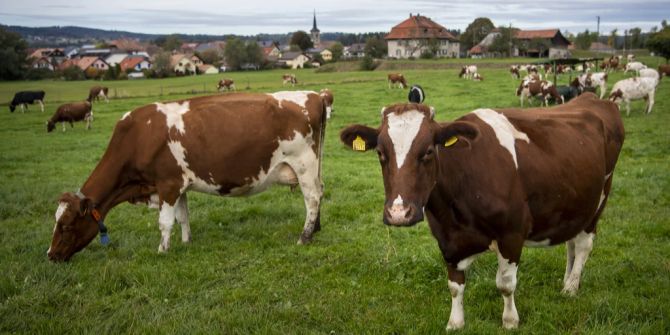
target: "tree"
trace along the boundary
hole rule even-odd
[[[302,31],[296,31],[292,36],[290,40],[290,45],[294,45],[298,46],[299,49],[304,52],[306,50],[314,47],[313,43],[310,36],[306,32]]]
[[[510,54],[511,50],[515,45],[515,41],[512,37],[513,29],[508,27],[499,27],[500,35],[496,36],[492,44],[487,48],[491,52],[495,52],[501,55],[506,55],[507,58],[513,56]]]
[[[670,27],[667,26],[659,32],[652,35],[650,37],[647,41],[646,45],[649,50],[652,51],[658,55],[664,57],[668,64],[670,57]]]
[[[152,69],[157,77],[160,78],[171,76],[174,74],[171,64],[171,52],[165,51],[156,55],[153,62]]]
[[[638,26],[634,28],[630,29],[629,32],[631,36],[631,40],[630,44],[632,49],[637,49],[642,47],[643,43],[642,44],[641,34],[641,30]]]
[[[343,50],[344,48],[342,44],[338,42],[336,42],[330,47],[330,51],[331,51],[333,55],[332,58],[334,62],[339,61],[343,55]]]
[[[221,57],[217,49],[208,49],[200,53],[196,52],[196,55],[201,58],[204,63],[207,64],[219,64],[221,61]]]
[[[616,43],[617,33],[618,29],[614,28],[610,33],[610,34],[608,38],[608,45],[613,48],[616,48]]]
[[[590,32],[587,28],[584,32],[580,33],[578,33],[575,39],[575,43],[577,48],[583,50],[588,50],[593,42],[596,42],[598,38],[597,33],[598,32]]]
[[[476,18],[473,22],[469,24],[465,31],[460,37],[460,43],[467,51],[471,48],[476,45],[493,30],[495,26],[489,18],[481,17],[480,18]]]
[[[18,33],[10,32],[0,27],[0,80],[14,80],[21,79],[28,69],[29,67],[29,61],[27,58],[27,44]]]
[[[164,50],[169,51],[177,50],[181,47],[182,43],[182,42],[178,35],[177,34],[173,34],[165,37],[160,37],[155,40],[155,43],[164,49]]]
[[[531,39],[528,48],[531,49],[537,50],[539,54],[539,57],[543,57],[544,53],[552,46],[548,40],[540,38],[533,38],[535,39]]]
[[[245,48],[245,63],[252,64],[258,67],[263,63],[264,57],[261,47],[257,43],[253,41],[247,41]]]
[[[388,48],[386,42],[382,39],[378,37],[371,37],[367,39],[365,47],[365,54],[370,56],[374,58],[383,58],[387,53]]]
[[[232,38],[227,40],[225,49],[224,53],[226,62],[231,68],[235,69],[239,69],[244,62],[246,56],[246,52],[244,42],[238,38]]]

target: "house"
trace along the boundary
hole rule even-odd
[[[204,64],[204,63],[201,58],[194,54],[190,56],[190,60],[196,65],[196,67]]]
[[[182,43],[181,47],[180,48],[182,52],[187,53],[193,53],[196,49],[198,45],[197,43]]]
[[[324,49],[324,50],[320,52],[320,54],[323,60],[326,61],[331,61],[333,58],[333,53],[329,50],[328,49]]]
[[[570,43],[568,39],[563,36],[559,29],[547,29],[543,30],[518,30],[515,34],[514,38],[518,41],[521,56],[530,57],[565,58],[570,56],[568,49]],[[549,49],[543,51],[532,47],[532,42],[536,40],[543,41],[549,46]]]
[[[79,54],[80,50],[80,48],[73,46],[69,46],[71,47],[66,47],[64,50],[65,57],[68,58],[73,58]]]
[[[202,64],[197,66],[198,70],[199,73],[204,74],[217,74],[220,72],[219,71],[215,66],[207,64]]]
[[[115,66],[116,64],[120,64],[122,61],[128,57],[128,53],[114,53],[105,58],[105,62],[111,67]]]
[[[346,59],[357,58],[361,58],[365,56],[365,44],[363,43],[356,43],[349,46],[345,46],[343,49],[343,57]]]
[[[31,65],[33,68],[37,68],[53,70],[66,59],[64,49],[56,48],[40,48],[35,50],[30,54],[28,58],[32,60]]]
[[[120,66],[122,71],[126,71],[131,68],[133,71],[140,71],[151,68],[151,62],[146,59],[147,58],[136,56],[130,56],[121,61]]]
[[[291,67],[292,69],[303,68],[305,63],[309,62],[311,59],[303,53],[299,52],[284,52],[277,62],[278,65],[283,66]]]
[[[55,67],[51,62],[49,58],[45,57],[41,57],[37,59],[34,59],[32,63],[31,64],[32,68],[39,69],[47,69],[52,71],[56,68]]]
[[[124,38],[120,38],[122,39],[112,40],[107,43],[110,48],[112,48],[129,53],[133,53],[142,52],[146,51],[146,47],[136,39]]]
[[[528,30],[512,29],[513,34],[513,38],[516,42],[517,46],[512,48],[512,56],[539,57],[564,58],[569,56],[569,49],[570,43],[561,33],[559,29],[537,30]],[[501,29],[493,29],[481,42],[471,48],[468,52],[472,58],[483,58],[500,56],[500,54],[488,49],[501,34]],[[539,40],[544,43],[548,47],[547,50],[537,50],[532,44]]]
[[[178,74],[196,74],[196,66],[193,62],[190,57],[183,54],[174,54],[171,56],[171,60],[170,64],[174,72]]]
[[[418,57],[423,53],[429,50],[432,43],[436,43],[437,52],[436,57],[459,57],[460,49],[460,45],[457,39],[443,26],[436,23],[429,18],[419,14],[413,15],[410,13],[410,17],[392,28],[389,34],[385,36],[388,48],[388,57],[395,58],[403,58]]]
[[[225,41],[212,41],[214,42],[203,43],[199,44],[195,50],[196,51],[200,53],[202,53],[209,50],[215,50],[221,58],[222,57],[224,56],[225,45]]]
[[[100,71],[105,71],[109,69],[109,65],[103,60],[99,57],[93,56],[87,56],[85,57],[65,60],[64,62],[60,64],[59,69],[63,70],[70,67],[75,66],[79,67],[82,71],[86,71],[87,69],[92,68],[96,69]]]
[[[277,46],[273,45],[274,46],[266,47],[262,48],[262,53],[263,51],[264,57],[268,60],[274,58],[275,60],[278,59],[281,54],[280,50]]]

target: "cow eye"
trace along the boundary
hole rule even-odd
[[[377,154],[380,161],[381,162],[383,163],[386,162],[386,157],[381,150],[377,149],[376,150]]]

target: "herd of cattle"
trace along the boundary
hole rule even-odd
[[[555,99],[561,106],[524,109],[478,109],[452,122],[437,123],[434,109],[422,103],[426,94],[417,84],[410,89],[408,102],[382,107],[380,126],[350,125],[339,132],[342,143],[354,151],[376,151],[381,165],[385,197],[382,216],[385,225],[410,227],[426,218],[448,268],[448,287],[453,301],[447,329],[463,328],[465,271],[478,255],[488,250],[497,253],[498,267],[496,285],[505,300],[502,321],[504,328],[518,328],[519,318],[514,299],[522,247],[567,246],[567,264],[563,282],[563,293],[576,295],[585,263],[592,249],[597,223],[609,196],[616,162],[624,140],[624,126],[616,103],[646,96],[651,100],[659,79],[645,76],[639,68],[640,76],[616,82],[609,99],[603,101],[608,73],[584,73],[570,83],[579,93],[567,99],[532,66],[512,66],[511,74],[527,73],[516,93],[523,99],[533,96]],[[332,91],[283,91],[270,94],[252,93],[220,94],[142,106],[124,114],[117,123],[105,153],[79,191],[60,196],[48,258],[53,261],[67,261],[100,234],[103,244],[109,240],[104,220],[110,210],[121,203],[143,204],[159,210],[160,252],[169,251],[170,235],[175,221],[181,225],[181,242],[191,241],[187,192],[194,191],[223,196],[249,196],[263,191],[274,184],[301,188],[307,213],[298,243],[307,244],[321,227],[320,214],[323,193],[322,166],[326,126],[334,103]],[[60,106],[48,125],[50,132],[57,122],[93,121],[92,102],[107,95],[107,88],[94,87],[86,101]],[[16,95],[10,107],[44,100],[44,92]],[[475,66],[465,66],[458,76],[483,81]],[[408,87],[403,74],[388,74],[388,86]],[[235,90],[234,81],[225,78],[218,83],[218,89]],[[283,75],[283,83],[297,84],[295,75]],[[585,89],[591,87],[601,88],[600,97]]]

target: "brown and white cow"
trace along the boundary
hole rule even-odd
[[[587,73],[579,75],[578,78],[580,85],[584,88],[600,88],[600,98],[602,99],[605,95],[607,90],[607,86],[608,74],[605,72],[598,72],[594,73]]]
[[[95,100],[99,101],[102,96],[108,104],[109,100],[108,99],[108,87],[95,86],[90,88],[88,99],[87,100],[91,102],[91,103]]]
[[[295,86],[298,82],[296,76],[293,74],[283,74],[282,77],[283,84],[281,85],[291,84],[291,86]]]
[[[61,122],[63,133],[66,129],[65,124],[67,121],[73,129],[73,122],[82,121],[86,121],[86,128],[90,130],[93,119],[92,103],[89,100],[81,102],[69,103],[61,105],[54,114],[47,122],[47,131],[50,132],[54,130],[57,122]]]
[[[327,88],[320,90],[319,94],[323,100],[326,107],[327,117],[327,119],[330,119],[332,114],[333,108],[334,97],[332,91]]]
[[[217,87],[217,91],[227,91],[225,90],[232,91],[236,91],[236,88],[233,80],[231,79],[222,79],[218,82]]]
[[[518,65],[511,65],[509,70],[512,77],[512,78],[516,79],[520,79],[520,74],[519,72],[520,70]]]
[[[555,86],[551,81],[531,79],[525,79],[520,84],[515,94],[520,97],[520,103],[522,108],[525,99],[530,103],[531,101],[531,97],[537,97],[542,99],[542,103],[548,106],[550,99],[553,99],[555,103],[564,103],[564,98],[558,94],[558,92]],[[537,78],[536,76],[531,78]]]
[[[403,74],[397,73],[392,73],[387,75],[387,79],[389,88],[393,88],[397,85],[398,87],[403,89],[407,87],[407,83],[405,78]]]
[[[665,76],[670,76],[670,64],[661,64],[663,65],[659,65],[658,70],[661,79]]]
[[[461,70],[459,73],[459,78],[472,79],[477,72],[478,71],[477,66],[473,65],[465,65],[467,66],[462,66]]]
[[[158,251],[166,253],[170,244],[170,235],[175,219],[181,224],[182,242],[189,242],[190,234],[186,192],[195,191],[224,196],[246,196],[262,192],[273,184],[300,185],[306,209],[304,227],[298,243],[302,244],[310,241],[314,232],[320,230],[320,203],[323,193],[321,174],[321,164],[325,125],[325,106],[317,92],[297,91],[268,94],[236,93],[201,97],[173,102],[147,105],[126,113],[117,124],[106,152],[77,194],[67,193],[62,196],[56,215],[56,224],[48,257],[54,261],[65,261],[88,244],[101,230],[101,239],[105,230],[103,221],[110,210],[118,204],[125,202],[157,205],[160,212],[158,220],[162,236]]]
[[[613,87],[609,99],[617,104],[626,103],[627,112],[626,115],[630,115],[630,101],[643,99],[647,102],[646,105],[645,110],[647,114],[651,113],[655,100],[655,91],[659,81],[657,78],[649,77],[635,77],[626,79],[618,81]]]
[[[503,324],[504,328],[517,328],[519,319],[514,300],[519,262],[523,246],[542,247],[566,243],[568,260],[564,280],[563,292],[570,295],[577,293],[583,268],[591,250],[598,220],[605,206],[611,188],[614,169],[624,138],[624,128],[616,105],[587,92],[566,104],[552,108],[516,109],[478,109],[452,122],[441,123],[435,122],[433,109],[421,104],[399,104],[383,108],[381,126],[373,128],[362,125],[349,126],[340,133],[342,143],[357,150],[376,150],[380,161],[385,193],[383,222],[392,226],[411,226],[427,217],[430,229],[437,242],[448,270],[448,286],[453,300],[447,329],[458,329],[464,326],[463,304],[466,268],[483,252],[491,250],[497,254],[498,262],[496,284],[504,298]]]

